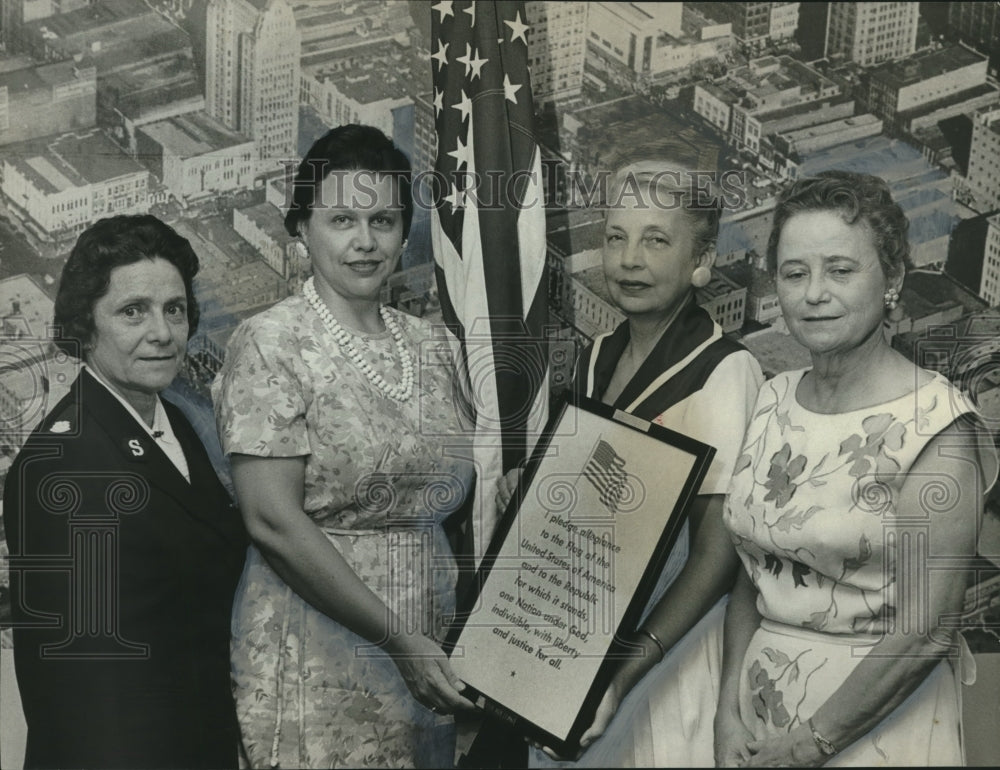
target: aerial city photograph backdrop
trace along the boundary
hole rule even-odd
[[[296,167],[313,142],[330,128],[354,122],[378,127],[411,159],[416,212],[401,263],[386,285],[382,302],[435,323],[461,324],[472,367],[480,344],[489,348],[489,370],[470,374],[484,404],[522,399],[524,436],[541,428],[549,402],[568,388],[579,351],[626,317],[611,301],[600,264],[605,215],[595,203],[611,172],[630,159],[663,152],[700,171],[724,207],[710,280],[696,289],[696,299],[728,336],[748,347],[767,377],[810,365],[809,353],[788,335],[765,256],[777,196],[790,181],[838,168],[884,178],[908,218],[912,266],[886,331],[892,346],[919,365],[940,372],[970,393],[996,436],[1000,421],[1000,4],[991,2],[573,2],[475,3],[405,0],[0,0],[0,486],[23,441],[77,377],[79,361],[52,346],[53,305],[62,268],[78,235],[94,221],[116,214],[153,213],[189,240],[202,265],[194,283],[202,318],[169,394],[204,437],[214,432],[210,387],[224,364],[227,343],[240,322],[299,292],[310,273],[309,262],[282,224]],[[1000,763],[1000,702],[1000,492],[987,500],[978,567],[960,621],[979,668],[979,680],[965,693],[969,764]],[[6,550],[0,525],[0,767],[20,767],[24,737],[13,677]],[[463,316],[448,257],[474,264],[461,249],[461,219],[480,208],[480,227],[499,233],[482,252],[484,317]],[[490,183],[493,141],[519,181]],[[493,374],[505,345],[532,373]],[[495,309],[506,302],[529,326],[508,334]],[[490,447],[495,478],[510,448],[503,436]],[[223,482],[232,488],[220,446],[207,442]],[[495,24],[494,45],[476,41],[477,28]],[[516,301],[503,298],[506,284],[521,286]],[[493,129],[490,108],[511,124]],[[467,38],[444,39],[463,22]],[[504,251],[520,252],[521,262],[504,263]],[[475,132],[464,121],[477,109]]]

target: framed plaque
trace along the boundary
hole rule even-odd
[[[454,669],[467,686],[466,694],[481,707],[566,756],[574,755],[610,680],[616,660],[637,652],[624,641],[634,630],[683,523],[687,508],[714,457],[715,448],[590,399],[564,400],[538,444],[476,576],[475,590],[462,601],[447,643]]]

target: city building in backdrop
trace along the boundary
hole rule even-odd
[[[825,54],[828,58],[843,57],[864,67],[909,56],[916,51],[919,4],[910,2],[829,2],[828,7]]]
[[[914,266],[901,297],[901,316],[887,329],[898,349],[916,359],[930,342],[959,341],[933,365],[966,384],[984,409],[1000,418],[1000,353],[988,341],[1000,326],[1000,9],[996,3],[529,2],[513,31],[526,39],[539,142],[548,172],[546,176],[552,389],[567,386],[578,347],[623,320],[609,299],[600,269],[601,213],[588,206],[596,179],[622,161],[646,153],[666,153],[695,168],[736,173],[741,193],[723,215],[712,279],[696,296],[726,332],[744,341],[770,374],[808,364],[808,356],[787,334],[764,257],[777,194],[788,181],[839,167],[884,177],[909,218]],[[299,290],[310,269],[281,224],[290,167],[326,128],[348,122],[371,123],[386,132],[411,158],[416,172],[431,170],[437,150],[430,15],[438,4],[394,0],[0,0],[0,446],[0,480],[27,432],[69,387],[76,365],[49,345],[52,300],[66,255],[80,231],[99,217],[120,213],[155,212],[190,240],[203,265],[196,282],[203,320],[189,347],[186,391],[204,397],[237,323]],[[429,211],[418,208],[401,269],[387,285],[384,301],[416,314],[440,319],[430,244]],[[984,624],[983,604],[1000,594],[999,580],[971,596],[967,617]],[[0,619],[3,623],[5,579],[0,565]]]
[[[301,39],[290,4],[281,0],[211,0],[207,6],[205,76],[206,111],[230,128],[251,138],[255,146],[258,173],[278,171],[282,160],[295,157],[298,144],[298,106]]]

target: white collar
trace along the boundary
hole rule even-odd
[[[161,399],[156,395],[155,400],[153,422],[152,426],[147,425],[135,409],[92,368],[84,364],[84,368],[121,403],[126,410],[159,446],[166,456],[174,466],[190,484],[191,478],[188,463],[183,449],[180,445],[173,431]]]
[[[148,425],[133,406],[116,390],[93,368],[84,363],[82,367],[98,382],[107,389],[150,436],[161,443],[177,443],[177,439],[173,432],[161,400],[158,395],[154,397],[155,402],[153,422],[152,426]]]

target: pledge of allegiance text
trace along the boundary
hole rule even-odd
[[[523,561],[515,578],[516,594],[501,590],[499,595],[504,604],[495,603],[490,611],[507,623],[493,628],[493,633],[514,647],[543,660],[562,652],[548,662],[555,668],[561,668],[561,657],[578,657],[589,636],[589,612],[582,604],[597,605],[599,590],[612,594],[616,591],[615,583],[596,573],[611,570],[610,552],[618,553],[621,549],[606,534],[598,535],[590,528],[580,528],[557,514],[549,513],[544,520],[555,529],[541,529],[541,539],[571,556],[582,557],[584,562],[575,565],[546,545],[538,545],[525,536],[520,544],[523,553],[533,554],[543,560],[542,564]],[[531,633],[522,637],[512,632],[511,627]],[[561,577],[560,572],[567,574],[568,580]]]

